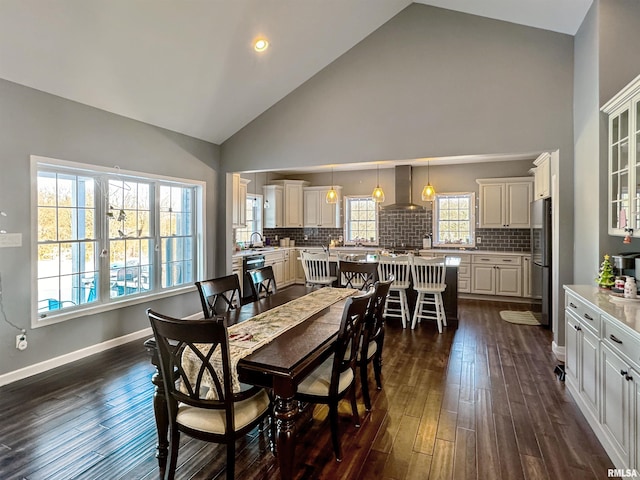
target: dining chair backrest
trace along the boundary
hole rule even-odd
[[[407,289],[410,285],[410,277],[411,267],[410,260],[411,256],[407,255],[389,256],[383,255],[379,257],[378,272],[378,278],[381,280],[386,280],[392,276],[395,278],[391,288],[396,289]]]
[[[148,309],[147,314],[155,337],[160,363],[160,367],[170,411],[175,412],[181,403],[201,408],[222,410],[227,409],[227,428],[233,431],[233,394],[231,381],[228,338],[223,316],[208,319],[194,320],[177,319],[163,315]],[[198,371],[188,374],[183,366],[182,357],[185,349],[189,349],[202,360]],[[216,370],[210,360],[216,354],[221,360],[222,372]],[[212,380],[206,383],[216,390],[212,395],[202,383],[208,374]]]
[[[344,261],[339,259],[340,283],[344,288],[353,288],[361,290],[367,290],[372,287],[376,279],[377,269],[377,263],[370,262]]]
[[[251,281],[250,284],[252,291],[253,300],[256,301],[264,297],[269,296],[277,292],[277,287],[273,268],[271,265],[248,271],[246,274],[249,275]]]
[[[445,273],[446,269],[444,259],[436,258],[412,257],[412,267],[413,285],[416,290],[443,290],[445,286]]]
[[[374,294],[371,301],[365,318],[365,322],[363,328],[363,347],[365,354],[368,343],[377,339],[382,334],[384,327],[384,312],[385,302],[390,290],[390,288],[394,280],[393,275],[384,281],[380,280],[375,283],[374,288]]]
[[[329,256],[327,252],[311,252],[301,251],[303,269],[307,283],[322,282],[331,276],[330,271]]]
[[[217,314],[221,314],[237,307],[241,302],[239,278],[236,274],[203,281],[195,282],[197,288],[200,296],[203,312],[205,318],[212,318]]]
[[[357,357],[360,342],[360,338],[365,316],[370,302],[374,294],[374,289],[372,288],[368,291],[358,296],[349,297],[345,304],[335,348],[334,361],[331,376],[331,380],[329,390],[329,395],[338,396],[339,380],[342,373],[350,369],[354,369]]]

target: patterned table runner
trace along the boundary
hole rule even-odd
[[[341,288],[325,287],[255,316],[243,322],[228,327],[232,382],[233,392],[240,392],[240,384],[237,373],[237,365],[240,359],[250,354],[286,331],[301,323],[322,310],[342,300],[359,292],[358,290]],[[200,359],[188,348],[183,352],[182,361],[183,367],[188,376],[194,381],[200,365]],[[222,378],[222,364],[220,355],[217,351],[210,361],[220,378]],[[213,380],[206,373],[202,385],[210,386]],[[215,398],[215,390],[210,388],[206,398]]]

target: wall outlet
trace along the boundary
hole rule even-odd
[[[308,239],[308,235],[304,235],[304,240],[307,241]]]
[[[28,345],[27,343],[27,339],[26,334],[18,334],[20,335],[16,335],[16,349],[21,350],[21,351],[26,350]]]
[[[476,243],[481,244],[482,242],[482,237],[476,237]]]

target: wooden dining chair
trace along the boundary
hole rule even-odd
[[[274,272],[272,266],[266,266],[258,269],[250,270],[246,273],[249,277],[251,281],[250,283],[253,301],[256,301],[264,297],[269,296],[277,292],[277,287]]]
[[[385,319],[384,315],[385,303],[395,277],[391,276],[384,281],[377,281],[374,286],[375,290],[365,317],[361,338],[360,350],[357,363],[360,368],[361,384],[362,392],[366,410],[371,411],[371,401],[369,392],[368,375],[368,365],[373,362],[374,373],[378,391],[382,388],[381,376],[382,364],[382,355],[384,340]]]
[[[432,320],[436,321],[439,333],[442,333],[442,327],[447,325],[445,311],[442,297],[442,293],[446,288],[445,277],[446,267],[443,259],[435,259],[419,257],[411,257],[413,283],[413,287],[418,293],[417,299],[412,321],[411,328],[415,329],[417,323],[423,319]]]
[[[147,313],[156,341],[161,373],[164,384],[169,418],[169,455],[165,478],[171,480],[175,476],[181,432],[200,440],[224,444],[227,448],[226,476],[229,480],[234,478],[235,464],[235,441],[255,428],[273,412],[268,394],[264,389],[255,387],[236,393],[232,392],[231,368],[227,330],[222,317],[200,320],[188,320],[171,318],[148,309]],[[197,371],[190,371],[184,365],[183,354],[187,348],[200,360]]]
[[[356,427],[361,426],[357,408],[354,384],[358,349],[362,326],[368,305],[375,292],[371,290],[356,297],[349,297],[346,301],[334,352],[330,357],[308,375],[299,385],[295,398],[303,402],[325,404],[329,405],[329,414],[332,442],[337,462],[342,460],[342,455],[339,438],[338,421],[338,402],[348,394],[350,395],[353,418]]]
[[[341,285],[346,288],[353,288],[365,291],[372,287],[377,277],[377,262],[358,262],[343,260],[339,260],[338,268],[340,273]]]
[[[331,275],[329,258],[329,254],[326,252],[312,252],[302,251],[301,254],[302,264],[305,275],[305,281],[307,285],[311,285],[330,286],[337,280],[336,276]]]
[[[197,288],[200,296],[203,312],[205,318],[212,318],[217,314],[222,314],[241,305],[240,283],[237,275],[233,274],[226,276],[202,281],[194,282]]]

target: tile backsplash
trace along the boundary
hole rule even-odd
[[[389,248],[405,248],[409,249],[422,248],[422,240],[425,234],[432,234],[432,212],[428,210],[420,212],[406,211],[390,211],[380,210],[379,215],[379,246]],[[484,229],[476,228],[476,237],[481,237],[481,243],[476,245],[478,250],[514,252],[530,252],[530,229]],[[265,239],[269,239],[271,245],[277,245],[276,236],[280,239],[286,237],[295,240],[296,246],[310,246],[327,245],[332,239],[336,241],[343,235],[343,230],[338,228],[272,228],[264,230]]]

